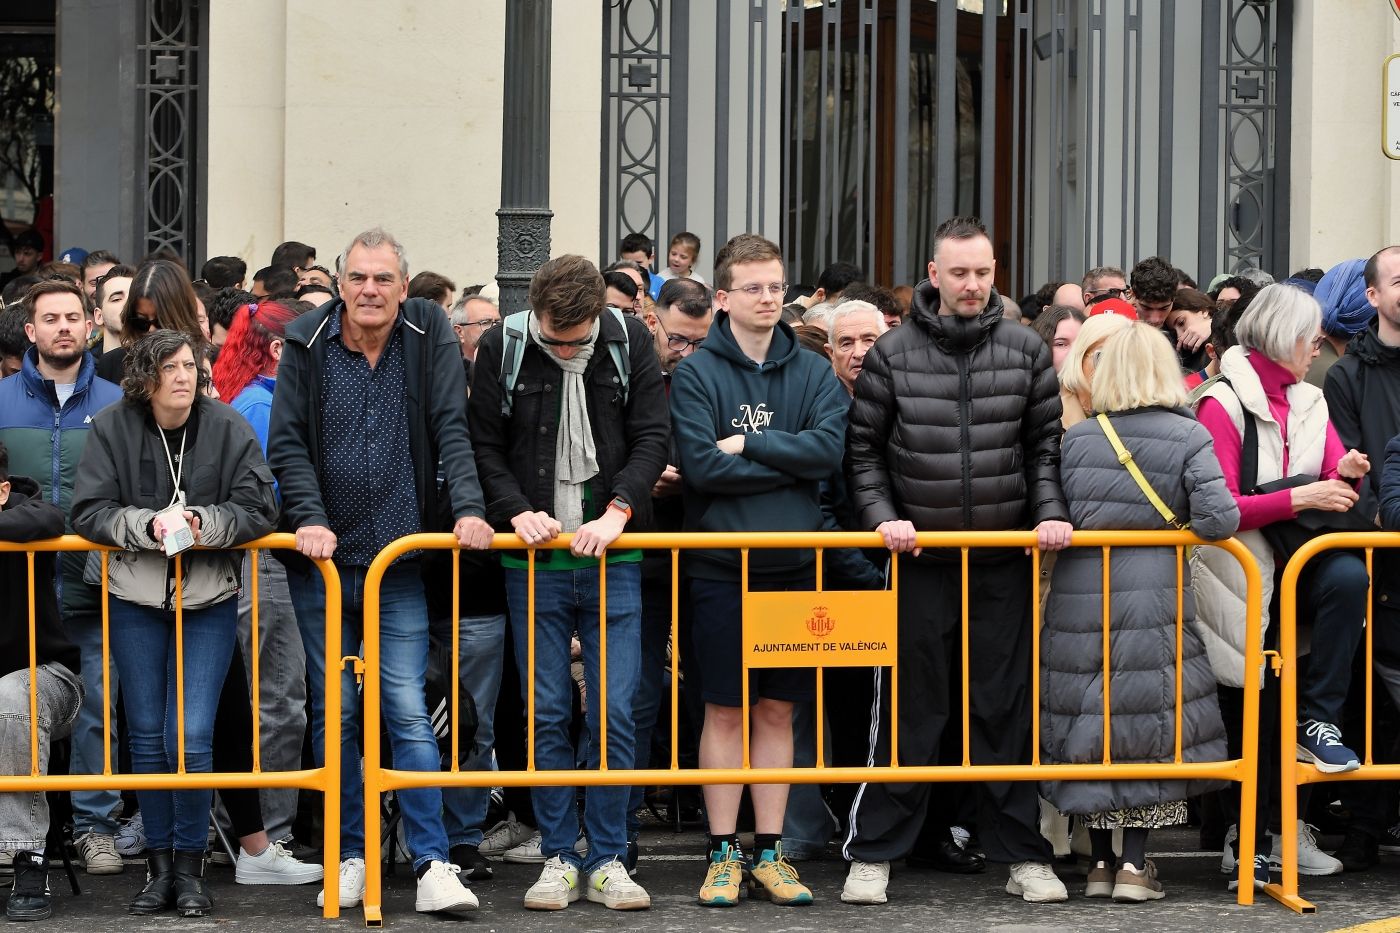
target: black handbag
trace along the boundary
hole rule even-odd
[[[1353,508],[1345,512],[1336,512],[1305,508],[1292,519],[1273,522],[1259,529],[1281,560],[1286,561],[1311,539],[1323,534],[1339,532],[1374,531],[1376,526]],[[1249,494],[1265,494],[1302,486],[1317,481],[1315,477],[1297,474],[1262,484],[1258,484],[1258,432],[1254,417],[1244,409],[1244,432],[1241,455],[1240,489]]]

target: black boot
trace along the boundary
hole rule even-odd
[[[14,879],[12,892],[6,907],[6,917],[12,921],[47,920],[52,914],[46,857],[29,852],[18,852],[13,857]]]
[[[175,906],[183,917],[201,917],[206,915],[212,910],[213,902],[204,885],[205,856],[203,852],[189,852],[175,851],[174,856],[174,872]]]
[[[162,912],[174,905],[174,883],[172,851],[168,849],[163,850],[148,850],[146,859],[148,872],[146,883],[128,908],[129,912],[138,915],[148,915]]]

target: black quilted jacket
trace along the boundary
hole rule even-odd
[[[861,527],[871,529],[888,520],[908,519],[921,531],[1027,529],[1045,521],[1070,519],[1059,481],[1060,403],[1048,345],[1030,329],[1002,318],[1002,299],[993,291],[987,308],[974,320],[938,315],[938,291],[926,280],[916,288],[910,322],[883,335],[866,357],[856,384],[847,433],[846,469]]]

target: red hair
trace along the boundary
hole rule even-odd
[[[212,380],[221,400],[230,403],[259,375],[276,369],[276,362],[271,353],[272,340],[284,338],[287,325],[299,314],[284,304],[274,301],[262,301],[242,305],[235,311],[226,342],[219,353],[212,370]]]

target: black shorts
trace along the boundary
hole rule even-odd
[[[742,707],[742,596],[740,583],[691,578],[687,582],[692,619],[692,657],[700,669],[703,701],[720,706]],[[760,698],[794,702],[807,702],[815,699],[815,670],[811,668],[750,669],[749,694],[750,705]],[[750,581],[750,591],[809,590],[815,588],[815,578],[810,575],[795,580],[768,584]]]

